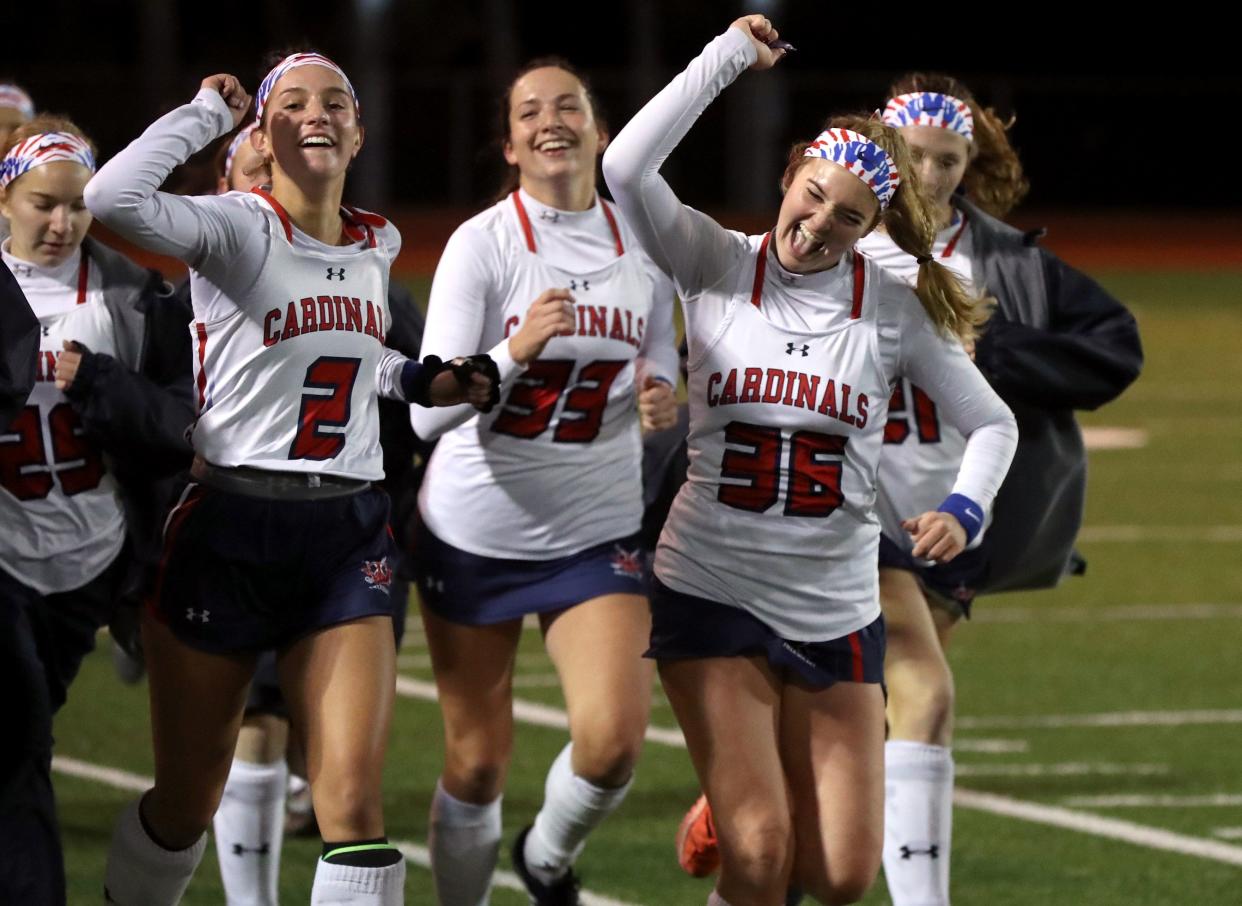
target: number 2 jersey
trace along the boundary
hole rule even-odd
[[[55,383],[55,368],[64,340],[77,341],[92,351],[111,355],[129,367],[137,368],[141,334],[120,312],[133,304],[143,283],[104,289],[101,270],[86,254],[76,254],[57,267],[43,267],[12,257],[5,242],[4,258],[39,320],[41,331],[35,386],[24,408],[0,438],[0,565],[13,578],[44,595],[73,590],[99,575],[118,556],[125,539],[125,520],[116,481],[106,467],[101,452],[83,432],[79,417]]]
[[[475,415],[470,409],[412,410],[414,429],[423,438],[445,432],[433,455],[420,494],[420,512],[428,527],[445,542],[476,555],[525,560],[551,560],[638,531],[642,519],[641,446],[636,408],[636,387],[649,376],[677,384],[677,362],[672,323],[673,290],[669,281],[644,254],[619,216],[602,198],[584,212],[562,211],[543,205],[521,189],[457,228],[437,268],[422,352],[446,357],[488,351],[498,363],[502,378],[501,403],[490,415]],[[575,299],[576,334],[552,339],[530,367],[521,371],[508,354],[508,337],[520,328],[533,301],[549,288],[567,288]]]
[[[383,347],[389,321],[387,294],[389,267],[400,249],[400,233],[378,215],[342,208],[346,245],[327,245],[301,232],[274,198],[264,191],[184,198],[155,191],[173,168],[232,127],[228,109],[217,92],[204,88],[192,102],[165,115],[99,171],[87,187],[86,200],[93,213],[110,226],[148,249],[180,258],[191,267],[193,366],[198,415],[191,439],[196,452],[213,465],[323,474],[362,480],[383,478],[376,394],[401,399],[400,376],[406,357]]]

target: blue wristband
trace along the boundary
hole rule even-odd
[[[937,511],[953,515],[965,529],[968,544],[977,536],[983,527],[983,508],[965,495],[954,493],[949,495],[939,507]]]
[[[402,392],[407,402],[426,407],[431,405],[429,397],[430,384],[432,379],[441,369],[439,360],[435,358],[434,363],[430,362],[420,363],[412,359],[404,363],[400,377]]]

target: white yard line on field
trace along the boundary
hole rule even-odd
[[[120,789],[133,792],[144,792],[152,786],[152,778],[122,770],[99,765],[66,756],[54,756],[52,766],[55,771],[68,775],[97,782]],[[427,848],[411,841],[393,840],[392,843],[408,861],[423,868],[430,869],[430,854]],[[517,876],[509,871],[497,870],[493,880],[496,886],[525,893],[525,887]],[[584,890],[580,892],[581,901],[588,906],[633,906],[628,903]]]
[[[1212,835],[1224,839],[1242,839],[1242,827],[1231,826],[1229,827],[1222,827],[1213,829]]]
[[[1234,619],[1242,618],[1242,604],[1230,603],[1187,603],[1175,604],[1111,605],[1092,607],[1023,607],[983,606],[972,611],[972,623],[1051,623],[1068,622],[1072,623]]]
[[[1102,450],[1139,449],[1145,447],[1148,441],[1148,433],[1145,429],[1135,428],[1096,426],[1088,426],[1081,429],[1086,450]]]
[[[955,773],[957,777],[1058,777],[1081,776],[1155,776],[1169,773],[1168,765],[1152,764],[1103,763],[1088,762],[1063,762],[1055,763],[981,764],[956,764]]]
[[[1185,835],[1131,822],[1053,806],[1019,800],[1003,796],[960,788],[955,789],[954,802],[957,806],[1117,840],[1149,848],[1209,859],[1242,867],[1242,848],[1214,840]]]
[[[1227,710],[1143,711],[1114,712],[1060,715],[1008,716],[989,716],[963,717],[956,720],[955,725],[960,729],[1003,729],[1007,730],[1037,728],[1057,729],[1075,727],[1140,727],[1237,724],[1242,722],[1242,710]]]
[[[1082,527],[1078,535],[1078,541],[1090,543],[1103,543],[1107,542],[1128,543],[1152,541],[1178,543],[1199,543],[1203,542],[1230,543],[1242,541],[1242,525],[1223,525],[1163,526],[1141,525],[1102,525]]]
[[[1198,795],[1164,795],[1120,794],[1068,797],[1062,800],[1063,805],[1074,807],[1093,808],[1196,808],[1235,807],[1242,806],[1242,794],[1217,793]]]
[[[952,749],[956,752],[966,752],[984,754],[998,754],[1025,753],[1029,751],[1029,742],[1021,739],[961,738],[953,740]]]

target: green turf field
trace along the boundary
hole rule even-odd
[[[1084,425],[1146,431],[1145,447],[1094,451],[1084,551],[1089,573],[1051,592],[1003,596],[979,602],[977,620],[961,629],[951,654],[959,691],[959,793],[953,863],[954,902],[960,906],[1233,904],[1242,902],[1242,675],[1238,650],[1242,620],[1242,272],[1097,275],[1139,315],[1148,356],[1145,374],[1120,402],[1082,419]],[[674,860],[671,836],[697,789],[686,755],[665,732],[649,743],[632,793],[621,811],[597,832],[578,866],[586,888],[598,903],[693,904],[704,903],[710,886],[682,875]],[[400,663],[402,682],[388,767],[386,808],[390,837],[411,844],[407,903],[431,905],[430,875],[418,865],[430,792],[439,768],[440,727],[435,705],[421,697],[431,677],[417,622],[410,625]],[[88,661],[57,724],[57,752],[79,773],[95,765],[148,776],[151,768],[144,687],[122,687],[114,678],[105,647]],[[561,706],[551,669],[534,630],[525,633],[515,694],[544,709],[521,709],[515,762],[505,802],[506,845],[539,806],[545,769],[565,740],[564,730],[526,722]],[[57,773],[71,903],[97,903],[111,821],[139,778],[122,775],[88,779]],[[306,903],[318,842],[292,840],[285,843],[283,902]],[[184,903],[223,903],[214,853],[209,851]],[[658,729],[676,728],[669,707],[657,690],[652,720]],[[493,899],[500,906],[525,902],[514,890],[498,887]],[[887,903],[882,879],[865,902]]]

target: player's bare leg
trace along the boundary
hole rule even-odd
[[[883,838],[884,794],[884,717],[883,692],[878,684],[839,682],[825,690],[811,691],[791,682],[784,685],[780,714],[780,750],[791,791],[794,814],[794,861],[792,884],[823,904],[842,904],[860,901],[872,884],[880,867]]]
[[[889,693],[888,710],[890,738],[948,747],[951,741],[954,700],[953,677],[942,648],[931,610],[916,578],[909,571],[883,568],[880,572],[880,589],[887,639],[884,669]]]
[[[474,906],[487,900],[499,850],[501,831],[501,799],[513,747],[512,676],[521,630],[521,619],[483,626],[470,626],[449,622],[423,606],[423,624],[434,668],[445,735],[445,765],[433,800],[430,824],[430,847],[438,900],[444,906]]]
[[[106,894],[116,903],[177,903],[205,849],[205,832],[219,803],[232,758],[249,682],[255,667],[255,657],[209,654],[183,644],[162,622],[144,616],[143,641],[148,672],[155,762],[155,786],[122,814],[114,832],[106,873]]]
[[[541,618],[547,650],[559,674],[566,699],[571,740],[553,764],[546,780],[544,802],[529,832],[522,839],[521,868],[543,885],[570,884],[570,868],[584,847],[588,834],[621,804],[628,791],[643,741],[649,715],[654,664],[642,657],[650,636],[650,612],[645,597],[627,594],[604,595]]]
[[[661,680],[687,742],[688,749],[702,788],[712,805],[721,856],[721,872],[716,888],[718,896],[733,905],[784,906],[794,856],[790,796],[779,748],[782,684],[763,657],[731,657],[663,661],[659,666]]]

